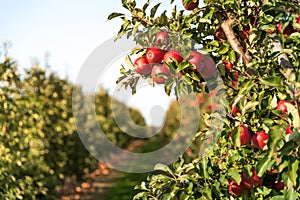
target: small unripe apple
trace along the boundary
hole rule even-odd
[[[245,189],[242,185],[238,185],[235,181],[231,180],[229,180],[229,193],[232,195],[237,197],[242,195],[245,191]]]
[[[268,135],[264,130],[259,132],[258,132],[254,135],[252,136],[251,141],[254,146],[260,149],[263,149],[266,144],[266,140],[268,139]]]
[[[147,57],[140,57],[136,59],[134,63],[134,68],[136,72],[142,75],[146,75],[151,73],[152,69],[152,65],[148,63],[148,62],[146,58]]]
[[[167,45],[169,41],[169,34],[165,31],[160,31],[156,34],[155,39],[155,41],[156,45],[160,46],[163,45]]]
[[[284,189],[284,182],[280,181],[281,182],[276,182],[274,185],[274,189],[278,192]]]
[[[154,63],[158,64],[161,63],[165,54],[165,51],[159,48],[155,47],[149,47],[146,51],[146,58],[149,63]]]
[[[186,10],[193,10],[198,7],[199,3],[199,0],[196,0],[196,2],[193,1],[186,5],[184,5],[184,0],[182,0],[183,5]]]
[[[233,65],[230,61],[226,60],[223,60],[223,63],[226,69],[226,70],[231,71],[233,67]]]
[[[244,187],[248,189],[256,188],[262,185],[263,184],[263,180],[262,178],[257,176],[256,171],[257,170],[253,169],[250,171],[252,172],[252,176],[250,177],[249,178],[245,172],[243,172],[241,176],[242,180],[242,182],[241,182]]]
[[[166,53],[165,54],[163,58],[164,62],[167,63],[171,63],[174,61],[171,59],[174,59],[179,63],[183,61],[183,57],[181,56],[180,52],[179,52],[175,50],[171,50]]]
[[[166,79],[165,77],[159,77],[156,75],[161,74],[166,74],[164,75],[169,76],[171,75],[169,69],[169,67],[168,66],[164,64],[165,65],[154,65],[151,73],[151,76],[154,82],[160,84],[165,83]]]
[[[285,104],[285,101],[281,100],[277,103],[277,105],[276,109],[281,111],[284,115],[285,114],[287,113],[287,108]]]

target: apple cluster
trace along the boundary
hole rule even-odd
[[[251,143],[253,146],[259,149],[263,149],[266,145],[266,143],[268,139],[268,135],[265,130],[264,130],[257,132],[253,135],[252,136],[250,132],[248,129],[245,125],[241,125],[240,128],[241,128],[240,137],[240,144],[241,146],[246,145]],[[278,101],[276,109],[280,111],[284,115],[288,114],[287,113],[287,106],[284,104],[288,103],[293,104],[292,102],[287,102],[283,100],[279,100],[281,101]],[[235,116],[240,112],[237,106],[233,106],[231,112],[232,110],[232,115]],[[292,134],[293,132],[291,129],[291,125],[289,124],[286,129],[286,134]],[[232,133],[231,131],[230,137],[232,138]]]
[[[178,66],[181,62],[186,61],[191,65],[190,70],[197,73],[203,78],[210,78],[215,75],[216,71],[216,67],[214,61],[210,58],[197,51],[191,51],[186,59],[183,57],[182,53],[174,49],[165,48],[164,49],[160,47],[170,46],[168,44],[171,42],[169,33],[165,31],[159,31],[155,36],[155,42],[156,46],[152,46],[147,48],[145,53],[134,61],[134,71],[141,75],[146,76],[150,75],[154,82],[158,84],[165,84],[167,77],[172,77],[176,74],[170,69],[171,64],[172,65]],[[183,72],[175,75],[179,79],[181,78],[183,74],[188,73],[185,71],[181,71]]]
[[[236,183],[235,181],[230,179],[229,182],[229,193],[234,196],[240,196],[246,193],[248,193],[253,189],[255,189],[263,185],[269,188],[274,189],[278,192],[284,189],[284,182],[280,181],[277,181],[275,177],[278,175],[272,171],[272,175],[274,175],[271,180],[267,180],[267,181],[257,175],[257,173],[255,169],[251,169],[251,174],[253,175],[249,176],[246,172],[247,171],[243,171],[240,176],[241,180],[240,184]],[[265,178],[268,179],[269,177]]]
[[[229,193],[235,196],[240,196],[245,193],[262,185],[265,181],[262,177],[258,177],[256,173],[255,169],[252,169],[252,175],[250,178],[244,171],[241,175],[241,183],[239,184],[232,180],[229,180]],[[240,135],[239,141],[240,139],[240,145],[242,146],[250,144],[254,147],[261,150],[267,145],[268,135],[265,130],[259,131],[252,135],[248,129],[245,125],[240,126],[241,130]],[[280,181],[276,181],[277,173],[272,173],[273,178],[271,182],[265,186],[279,191],[284,189],[284,182]],[[294,104],[291,102],[281,100],[278,101],[276,109],[280,111],[283,115],[287,115],[287,106],[284,104],[289,103]],[[232,115],[235,116],[240,112],[237,106],[232,106]],[[286,129],[286,134],[294,134],[292,132],[290,123]],[[229,136],[232,138],[232,131]],[[268,179],[268,177],[265,178]]]

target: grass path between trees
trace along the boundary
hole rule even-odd
[[[138,192],[134,190],[134,186],[140,184],[140,182],[146,179],[149,173],[130,173],[122,172],[109,168],[103,164],[99,163],[98,168],[93,172],[89,174],[89,178],[84,182],[80,184],[73,185],[73,189],[69,189],[69,195],[62,196],[60,199],[63,200],[71,200],[75,199],[88,200],[128,200],[133,199],[133,196]],[[140,152],[149,152],[159,148],[161,144],[158,138],[145,142],[137,140],[133,142],[128,148],[129,151]]]

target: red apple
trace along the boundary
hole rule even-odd
[[[226,69],[226,70],[231,71],[233,67],[233,65],[230,61],[224,60],[223,59],[223,63]]]
[[[254,135],[252,136],[251,141],[254,146],[260,149],[263,149],[266,144],[266,140],[268,139],[268,135],[264,130],[259,132],[258,132]]]
[[[148,63],[148,62],[146,58],[147,57],[140,57],[136,59],[134,63],[134,68],[136,72],[142,75],[146,75],[151,73],[152,69],[152,65]]]
[[[250,143],[251,139],[251,135],[249,131],[245,125],[241,125],[242,130],[240,134],[240,145],[242,146]],[[232,133],[231,131],[230,136],[232,139]]]
[[[256,171],[255,169],[250,170],[252,171],[252,176],[250,177],[249,178],[245,172],[243,172],[241,176],[242,180],[242,182],[241,182],[244,187],[248,189],[256,188],[262,185],[263,183],[263,179],[257,176]]]
[[[214,35],[216,40],[220,41],[224,40],[228,40],[227,39],[226,35],[221,27],[220,27],[215,31]]]
[[[168,33],[164,31],[161,31],[157,33],[155,37],[155,41],[156,45],[157,45],[159,46],[168,44],[169,36],[169,34]]]
[[[274,189],[278,192],[284,189],[284,182],[280,181],[281,182],[276,182],[273,187],[274,187]]]
[[[300,16],[296,19],[296,23],[299,24],[300,24]],[[300,32],[300,29],[296,28],[296,31],[299,32]]]
[[[288,113],[287,112],[287,108],[285,104],[284,105],[285,101],[281,100],[277,103],[277,105],[276,109],[279,110],[284,114]]]
[[[233,106],[231,111],[234,116],[238,115],[236,114],[240,112],[237,106]]]
[[[229,180],[229,193],[234,196],[240,196],[245,192],[245,188],[241,185],[238,185],[235,181],[231,180]]]
[[[279,34],[284,34],[285,39],[286,38],[293,33],[293,27],[290,23],[287,27],[286,26],[284,30],[282,30],[283,24],[278,24],[277,26],[277,30]]]
[[[157,77],[158,74],[164,74],[168,76],[170,76],[171,75],[169,69],[170,68],[166,65],[155,65],[152,70],[151,75],[152,78],[154,82],[159,84],[164,83],[165,83],[166,79],[167,78],[161,77]]]
[[[157,64],[161,63],[165,54],[165,51],[159,48],[155,47],[149,47],[146,51],[146,58],[149,63],[157,63]]]
[[[183,57],[181,56],[180,52],[179,52],[175,50],[171,50],[166,53],[165,54],[163,58],[163,59],[165,63],[172,63],[173,61],[172,59],[178,60],[176,61],[179,63],[183,61]]]
[[[242,40],[248,39],[249,36],[250,26],[248,25],[244,27],[243,30],[238,32],[239,35]]]
[[[198,7],[199,3],[199,0],[195,0],[197,1],[195,3],[194,0],[188,4],[186,5],[184,5],[184,0],[182,0],[183,5],[186,10],[193,10]]]
[[[234,87],[237,87],[238,85],[238,80],[239,76],[237,72],[234,72],[232,75],[234,76],[235,80],[231,79],[231,82]]]
[[[201,77],[205,79],[205,78],[209,78],[213,77],[216,73],[216,67],[215,63],[212,58],[204,56],[203,57],[200,61],[200,63],[195,67],[197,67],[197,71],[200,73]]]
[[[291,125],[289,124],[286,129],[286,134],[293,134],[293,131],[291,129]]]
[[[192,51],[191,53],[190,51],[189,58],[186,60],[191,64],[195,66],[196,67],[192,70],[195,71],[197,71],[198,66],[199,68],[200,62],[203,58],[205,56],[200,53],[196,51]]]

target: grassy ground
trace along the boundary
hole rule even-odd
[[[119,178],[114,182],[111,188],[107,190],[105,196],[105,200],[129,200],[133,199],[133,196],[138,192],[134,190],[134,186],[139,184],[146,179],[149,174],[150,173],[132,173],[118,172],[118,174]],[[161,143],[158,138],[157,138],[141,146],[138,150],[138,152],[147,152],[152,151],[160,147]]]

